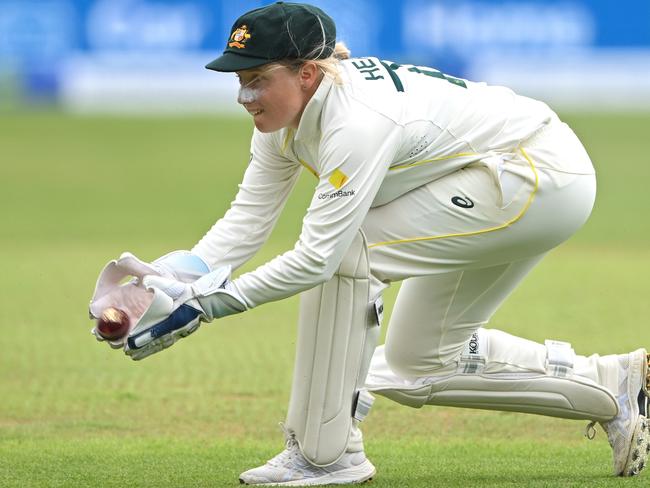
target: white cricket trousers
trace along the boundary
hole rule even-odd
[[[371,209],[362,227],[368,239],[372,274],[378,291],[390,282],[403,280],[388,327],[385,346],[377,348],[369,376],[376,364],[387,364],[398,377],[413,378],[449,373],[457,368],[462,350],[475,331],[486,324],[501,304],[545,254],[575,233],[586,222],[594,204],[596,183],[593,166],[583,146],[570,128],[557,118],[513,150],[500,153],[410,192],[385,205]],[[545,371],[546,348],[542,345],[498,331],[490,330],[490,357],[485,372]],[[616,393],[618,380],[615,357],[594,355],[588,358],[577,355],[573,373],[589,378]]]

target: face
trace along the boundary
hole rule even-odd
[[[236,72],[240,82],[240,88],[238,100],[253,117],[256,128],[262,132],[272,132],[287,127],[297,128],[303,111],[315,89],[315,77],[305,72],[305,64],[297,71],[284,66],[275,64],[266,67]],[[309,67],[306,71],[314,71]]]

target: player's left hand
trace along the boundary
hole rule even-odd
[[[229,280],[231,269],[229,265],[217,269],[205,275],[193,283],[189,284],[171,278],[152,275],[144,276],[143,281],[144,288],[154,296],[150,306],[126,339],[125,353],[135,360],[140,360],[173,345],[178,339],[188,336],[197,330],[202,322],[209,322],[214,319],[245,311],[247,307]]]

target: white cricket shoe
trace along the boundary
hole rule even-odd
[[[621,372],[621,381],[617,398],[620,413],[613,419],[607,422],[601,422],[602,427],[608,435],[608,439],[613,451],[614,475],[627,477],[637,475],[645,467],[650,451],[650,421],[647,417],[648,413],[648,388],[650,380],[648,372],[650,358],[645,349],[641,349],[619,357]]]
[[[324,467],[317,467],[308,462],[301,453],[297,442],[294,437],[288,437],[285,450],[270,460],[264,465],[247,471],[241,474],[239,478],[241,484],[268,486],[304,486],[350,484],[362,483],[371,479],[376,472],[375,468],[362,451],[358,452],[345,453],[339,461],[332,465]]]

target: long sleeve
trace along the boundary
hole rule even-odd
[[[340,117],[328,122],[318,146],[318,159],[319,181],[303,222],[301,234],[294,248],[253,271],[241,276],[232,282],[249,307],[290,296],[310,288],[331,278],[365,217],[393,158],[401,137],[401,126],[360,104],[354,111],[354,116]]]
[[[265,242],[274,226],[287,199],[302,169],[300,165],[282,156],[276,134],[262,134],[256,130],[253,135],[251,146],[251,160],[240,185],[238,193],[224,217],[217,221],[191,251],[200,256],[213,266],[231,265],[234,270],[251,258]]]

